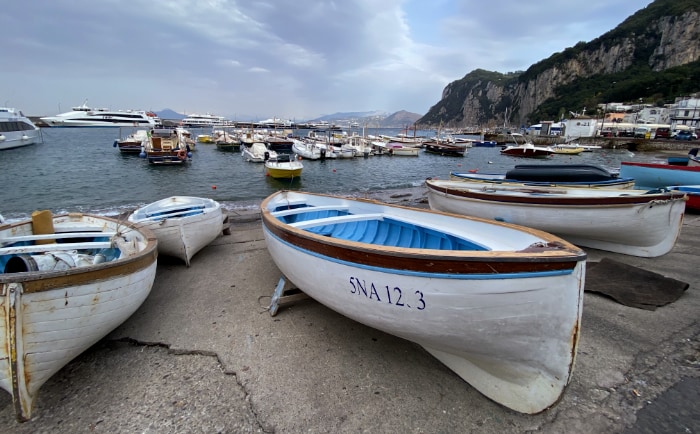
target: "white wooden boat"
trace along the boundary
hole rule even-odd
[[[31,419],[33,403],[41,386],[67,363],[101,339],[133,314],[149,294],[155,278],[157,262],[157,241],[152,232],[106,217],[78,214],[52,217],[48,211],[34,213],[33,219],[0,226],[0,340],[0,387],[11,394],[17,419],[22,422]]]
[[[686,197],[680,192],[621,189],[579,188],[499,185],[456,181],[427,180],[428,198],[431,209],[529,226],[557,235],[577,245],[642,257],[655,257],[668,253],[674,246],[681,229],[685,208]]]
[[[129,222],[133,223],[138,227],[145,227],[152,231],[158,239],[158,250],[160,254],[176,257],[181,259],[189,266],[192,257],[203,248],[212,242],[222,231],[225,217],[219,203],[211,199],[207,198],[184,196],[173,196],[152,203],[136,210],[128,217]]]
[[[535,413],[545,410],[556,402],[571,378],[580,328],[586,253],[574,246],[550,234],[524,227],[426,210],[385,204],[374,201],[288,191],[280,191],[266,198],[261,205],[263,228],[269,252],[286,279],[317,301],[356,321],[419,344],[479,391],[496,402],[520,412]]]
[[[303,165],[296,155],[282,154],[278,154],[276,158],[271,158],[265,161],[266,174],[277,179],[291,179],[300,177],[303,169]]]

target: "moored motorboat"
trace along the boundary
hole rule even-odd
[[[182,165],[191,161],[192,155],[188,145],[181,140],[181,136],[176,130],[170,129],[153,129],[148,132],[148,139],[144,142],[144,146],[140,155],[147,160],[149,164],[156,165]]]
[[[554,150],[550,147],[546,146],[537,146],[525,139],[524,135],[517,133],[511,133],[510,136],[513,143],[506,146],[499,152],[503,155],[507,155],[516,157],[533,158],[547,158],[554,154]]]
[[[126,136],[119,139],[115,140],[113,146],[118,148],[121,153],[126,154],[140,154],[144,148],[145,144],[148,140],[148,130],[144,129],[139,129],[134,131]]]
[[[505,184],[520,184],[552,186],[614,188],[633,188],[635,183],[634,178],[622,178],[606,169],[600,166],[591,164],[534,164],[532,165],[515,165],[513,169],[509,170],[504,174],[469,172],[450,172],[450,179],[474,182],[481,182]]]
[[[299,158],[295,155],[285,154],[278,154],[276,157],[267,159],[265,162],[265,166],[267,175],[273,178],[280,179],[288,179],[297,178],[301,176],[303,168],[303,165]]]
[[[32,219],[0,226],[0,340],[0,387],[11,394],[17,419],[22,422],[31,419],[33,404],[41,386],[71,360],[101,339],[131,316],[147,297],[155,279],[157,263],[157,241],[152,232],[107,217],[79,214],[53,216],[47,211],[33,213]]]
[[[276,158],[278,154],[274,151],[269,149],[265,143],[261,142],[255,142],[250,145],[245,145],[241,146],[241,153],[244,159],[249,162],[260,163],[264,163],[267,159],[272,158]]]
[[[16,111],[14,108],[0,107],[0,150],[11,149],[31,145],[37,143],[41,140],[40,133],[40,129],[28,118],[20,111]]]
[[[181,258],[188,267],[192,257],[203,248],[209,244],[221,234],[224,228],[225,216],[222,211],[220,204],[213,199],[187,196],[173,196],[152,203],[138,209],[128,216],[128,220],[137,227],[145,227],[152,231],[158,239],[158,250],[160,254]]]
[[[557,401],[571,378],[580,328],[586,255],[583,251],[555,236],[532,229],[502,223],[380,203],[375,201],[288,191],[280,191],[266,198],[261,205],[264,234],[269,252],[286,279],[317,301],[356,321],[419,344],[483,394],[506,407],[525,413],[535,413],[545,410]]]
[[[455,181],[427,180],[428,198],[431,209],[501,221],[528,226],[555,234],[577,245],[642,257],[656,257],[668,253],[674,246],[681,229],[685,207],[685,195],[679,192],[618,189],[549,187],[490,184]]]

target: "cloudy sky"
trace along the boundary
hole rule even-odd
[[[259,120],[274,117],[302,121],[333,113],[377,110],[391,113],[402,110],[423,114],[440,99],[444,86],[478,68],[501,72],[519,71],[581,41],[589,41],[609,31],[652,0],[543,0],[536,2],[517,0],[61,0],[18,0],[4,2],[0,12],[0,28],[3,32],[0,75],[0,102],[35,116],[52,115],[88,101],[88,106],[124,109],[174,110],[180,113],[212,113],[238,119]]]

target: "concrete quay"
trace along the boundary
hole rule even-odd
[[[585,293],[581,337],[572,381],[555,407],[536,415],[523,415],[507,409],[487,399],[417,345],[356,323],[309,299],[282,306],[274,318],[266,310],[280,274],[265,247],[258,212],[231,213],[231,235],[222,235],[193,258],[191,268],[170,257],[159,256],[158,272],[152,292],[140,309],[120,327],[57,373],[40,389],[31,422],[16,423],[10,395],[0,392],[0,433],[72,433],[127,432],[156,433],[333,433],[356,432],[387,433],[652,433],[700,433],[700,257],[700,215],[687,213],[680,238],[672,252],[659,258],[645,259],[587,249],[590,261],[610,258],[691,284],[679,300],[652,311],[632,308],[595,293]],[[416,191],[390,197],[393,201],[426,205]]]

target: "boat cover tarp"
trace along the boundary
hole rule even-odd
[[[689,287],[688,283],[671,278],[608,258],[603,258],[599,263],[588,262],[587,266],[585,290],[602,294],[612,298],[621,304],[647,310],[654,310],[658,307],[671,303],[679,299],[685,290]]]

